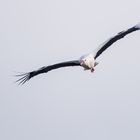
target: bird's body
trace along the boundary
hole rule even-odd
[[[106,41],[93,52],[86,55],[81,56],[78,60],[68,61],[60,63],[55,64],[40,68],[40,69],[23,74],[17,76],[23,76],[18,80],[16,81],[20,83],[18,84],[23,84],[27,81],[31,79],[33,77],[39,74],[46,73],[52,70],[57,69],[62,67],[77,66],[81,66],[85,69],[83,70],[91,70],[89,71],[94,72],[96,64],[97,66],[98,64],[98,62],[96,62],[97,57],[98,57],[109,47],[114,43],[119,40],[126,36],[126,35],[138,30],[140,30],[140,23],[136,25],[131,28],[128,29],[124,31],[120,32],[116,35],[112,37]]]
[[[91,72],[94,72],[94,69],[97,64],[98,64],[94,58],[93,54],[90,53],[90,54],[85,55],[81,57],[79,61],[80,61],[80,65],[85,68],[83,69],[85,70],[91,70]]]

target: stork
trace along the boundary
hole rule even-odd
[[[91,70],[89,71],[94,72],[95,68],[98,64],[98,62],[96,60],[102,53],[114,43],[119,40],[126,36],[126,35],[138,30],[140,30],[140,23],[126,30],[120,32],[114,36],[110,38],[101,45],[94,51],[93,52],[82,56],[77,60],[67,61],[46,66],[40,68],[40,69],[29,72],[22,74],[17,75],[17,76],[21,76],[21,78],[20,78],[15,82],[19,82],[19,84],[23,84],[29,80],[33,77],[38,75],[41,74],[49,72],[49,71],[64,67],[76,66],[80,66],[84,68],[84,70]]]

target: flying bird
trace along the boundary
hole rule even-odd
[[[33,77],[38,75],[41,74],[49,72],[49,71],[64,67],[76,66],[80,66],[84,68],[84,70],[91,70],[89,71],[94,72],[96,64],[97,66],[98,64],[98,62],[96,60],[104,51],[114,43],[119,40],[126,36],[126,35],[138,30],[140,30],[140,23],[126,30],[120,32],[106,41],[101,45],[94,51],[93,52],[82,56],[77,60],[63,62],[47,66],[41,67],[40,69],[29,72],[23,74],[17,75],[15,76],[20,76],[22,77],[15,82],[19,82],[19,84],[23,84],[29,80]]]

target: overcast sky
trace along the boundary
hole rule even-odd
[[[35,77],[23,86],[18,86],[13,82],[17,79],[13,75],[18,74],[15,72],[25,72],[38,69],[43,66],[63,61],[77,59],[82,55],[92,51],[111,36],[140,22],[140,1],[138,0],[86,0],[9,0],[0,0],[0,65],[0,126],[0,139],[3,140],[133,140],[140,140],[140,48],[140,32],[138,31],[127,36],[113,45],[98,58],[99,63],[94,74],[89,71],[83,71],[83,68],[77,67],[60,69]]]

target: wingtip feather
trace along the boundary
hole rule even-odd
[[[18,83],[18,85],[22,85],[30,79],[30,73],[27,73],[23,74],[16,75],[14,76],[21,77],[21,79],[20,77],[17,81],[16,79],[16,83]]]

